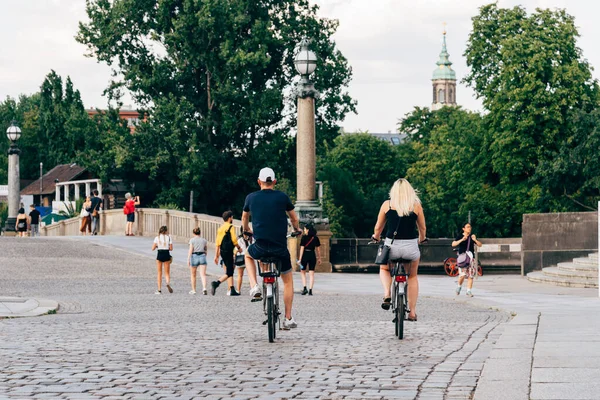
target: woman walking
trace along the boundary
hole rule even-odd
[[[198,266],[200,269],[200,273],[203,289],[203,295],[207,295],[206,283],[207,253],[207,240],[201,237],[201,232],[200,228],[196,228],[192,231],[194,236],[189,240],[188,264],[191,274],[191,282],[192,290],[188,293],[195,296],[196,292],[197,272]]]
[[[127,222],[126,225],[126,236],[134,236],[133,231],[133,225],[135,221],[135,207],[140,205],[139,196],[132,197],[131,193],[126,193],[125,196],[126,200],[124,208],[124,212],[126,215]]]
[[[253,236],[249,236],[244,234],[238,235],[238,243],[240,250],[236,256],[235,260],[235,264],[237,268],[237,280],[236,284],[237,292],[241,294],[241,290],[245,268],[245,256],[247,248],[255,242]]]
[[[91,235],[91,207],[92,205],[90,196],[86,196],[85,202],[83,203],[80,215],[81,219],[80,231],[82,235],[86,235],[86,231]]]
[[[452,243],[452,247],[458,247],[459,262],[463,259],[466,264],[462,267],[459,266],[459,276],[456,291],[456,295],[460,295],[463,283],[466,277],[467,279],[467,289],[466,296],[473,297],[472,291],[473,283],[473,279],[477,272],[474,255],[475,249],[475,244],[479,247],[483,246],[481,242],[477,240],[476,235],[472,234],[472,227],[470,223],[463,224],[462,234],[458,235]]]
[[[418,296],[418,267],[420,259],[419,243],[426,239],[426,223],[421,202],[416,192],[406,179],[398,179],[393,185],[390,191],[390,199],[383,202],[380,209],[372,238],[378,241],[385,227],[387,226],[385,234],[385,245],[390,246],[389,260],[403,259],[412,261],[407,267],[408,279],[408,307],[410,311],[408,321],[417,321],[416,307]],[[384,298],[381,306],[385,310],[389,310],[391,303],[391,285],[392,281],[388,263],[380,265],[380,278],[384,291]]]
[[[302,295],[313,295],[314,279],[315,268],[317,264],[321,264],[320,241],[316,234],[316,229],[311,225],[304,227],[300,247],[300,254],[299,258],[301,267],[301,274],[303,285]],[[310,282],[309,290],[307,290],[306,275],[308,269]]]
[[[163,266],[165,277],[166,285],[169,292],[173,294],[173,290],[170,284],[170,266],[172,258],[169,252],[173,250],[173,246],[171,238],[168,234],[167,226],[162,226],[159,230],[158,236],[154,240],[152,248],[152,251],[158,249],[156,262],[157,268],[157,284],[158,290],[154,293],[159,295],[161,294]]]
[[[17,233],[19,237],[25,237],[27,232],[27,224],[28,218],[23,207],[18,210],[18,214],[16,220],[15,226],[15,230]]]

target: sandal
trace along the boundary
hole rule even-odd
[[[382,309],[387,310],[389,310],[391,306],[391,298],[389,297],[385,298],[384,297],[383,301],[381,305]]]
[[[408,321],[416,322],[417,320],[417,315],[415,314],[414,318],[412,318],[409,316],[405,319]]]

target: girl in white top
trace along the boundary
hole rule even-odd
[[[173,246],[171,238],[168,234],[168,230],[166,226],[162,226],[159,230],[159,234],[154,240],[152,248],[152,251],[158,249],[156,262],[157,266],[157,278],[158,290],[154,294],[161,294],[162,277],[163,265],[164,267],[166,285],[169,292],[173,294],[173,290],[170,284],[170,266],[172,258],[169,252],[173,250]]]
[[[241,250],[240,254],[245,255],[247,249],[250,245],[254,243],[254,238],[243,234],[238,237],[238,244]],[[241,288],[244,274],[245,267],[245,263],[238,264],[236,262],[238,274],[237,282],[236,284],[238,293],[240,293]]]

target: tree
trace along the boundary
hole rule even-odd
[[[573,18],[563,10],[538,9],[529,16],[521,6],[507,10],[492,4],[480,8],[480,13],[473,18],[473,26],[465,53],[470,71],[464,81],[471,86],[489,112],[486,119],[491,133],[489,149],[491,153],[493,171],[499,174],[502,183],[523,182],[534,176],[541,162],[555,158],[573,126],[572,111],[580,109],[590,111],[598,103],[598,84],[592,78],[590,66],[576,42],[579,35]]]
[[[81,23],[77,40],[88,47],[89,55],[112,66],[116,75],[124,78],[111,84],[107,92],[110,98],[119,98],[122,89],[127,89],[150,117],[137,131],[146,148],[132,148],[137,153],[132,155],[141,170],[146,168],[154,182],[160,197],[181,203],[191,188],[204,194],[199,202],[211,212],[219,212],[224,205],[241,206],[237,193],[253,185],[256,173],[245,170],[250,166],[258,171],[257,160],[277,160],[275,168],[288,171],[294,163],[290,134],[295,128],[295,97],[291,91],[298,78],[293,66],[294,48],[303,35],[310,37],[320,61],[314,84],[322,95],[317,104],[318,143],[331,142],[339,130],[338,124],[356,105],[345,89],[352,75],[346,59],[337,49],[332,37],[338,26],[337,21],[317,17],[318,6],[310,5],[308,0],[284,0],[260,2],[245,0],[177,0],[157,1],[135,0],[90,0],[87,4],[88,22]],[[219,169],[219,180],[214,174],[215,167]]]

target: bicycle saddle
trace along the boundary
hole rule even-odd
[[[278,257],[264,257],[259,261],[262,263],[270,264],[271,263],[277,264],[277,263],[281,262],[281,259]]]
[[[408,260],[400,258],[398,259],[391,259],[388,261],[396,263],[398,262],[404,264],[408,264],[412,262],[412,260]]]

